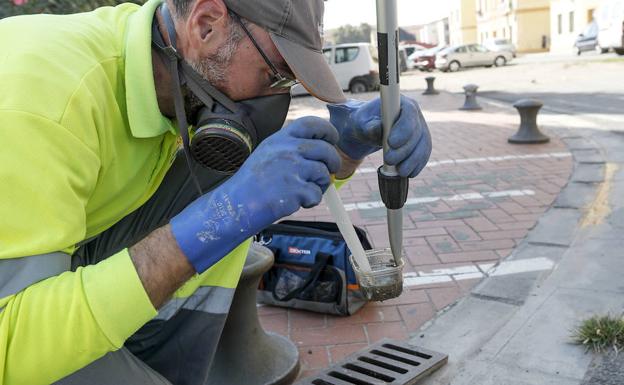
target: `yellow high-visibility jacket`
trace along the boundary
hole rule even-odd
[[[101,8],[93,12],[66,16],[42,15],[8,18],[0,22],[0,261],[5,262],[60,252],[71,255],[79,242],[97,235],[146,202],[163,180],[177,149],[177,134],[170,121],[160,114],[155,93],[151,56],[151,22],[160,0],[153,0],[141,7],[130,4]],[[49,384],[83,367],[107,353],[120,348],[128,337],[157,314],[143,288],[126,249],[100,263],[50,276],[41,271],[18,271],[9,281],[7,264],[0,264],[0,334],[0,384]],[[175,296],[186,297],[203,285],[235,288],[250,244],[245,242],[208,271],[188,282]],[[7,287],[19,287],[17,292],[6,292]],[[45,269],[46,263],[40,263],[34,269]],[[45,278],[30,282],[37,275]]]

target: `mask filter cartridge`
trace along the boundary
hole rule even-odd
[[[236,172],[250,155],[253,149],[253,140],[247,133],[245,128],[236,122],[232,120],[220,118],[213,118],[203,119],[200,115],[198,127],[193,131],[193,136],[191,142],[191,153],[194,159],[204,167],[221,173],[230,175]]]

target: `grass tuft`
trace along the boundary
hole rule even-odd
[[[594,316],[582,322],[574,331],[572,336],[575,343],[585,346],[589,350],[600,353],[612,349],[618,353],[624,346],[624,317],[615,317],[608,315],[604,316]]]

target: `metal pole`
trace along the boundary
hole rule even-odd
[[[389,150],[387,141],[391,128],[398,117],[400,112],[400,93],[399,80],[398,33],[397,0],[377,0],[377,32],[379,63],[380,87],[382,110],[383,136],[383,148],[384,154]],[[389,236],[392,253],[398,264],[402,254],[402,227],[403,217],[402,209],[407,193],[407,179],[399,177],[396,167],[384,163],[378,172],[380,180],[380,191],[387,209],[387,215]]]

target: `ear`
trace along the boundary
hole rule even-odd
[[[197,52],[201,57],[210,54],[216,50],[228,36],[228,13],[227,8],[223,0],[195,0],[189,13],[186,23],[186,30],[189,46],[193,50]]]

